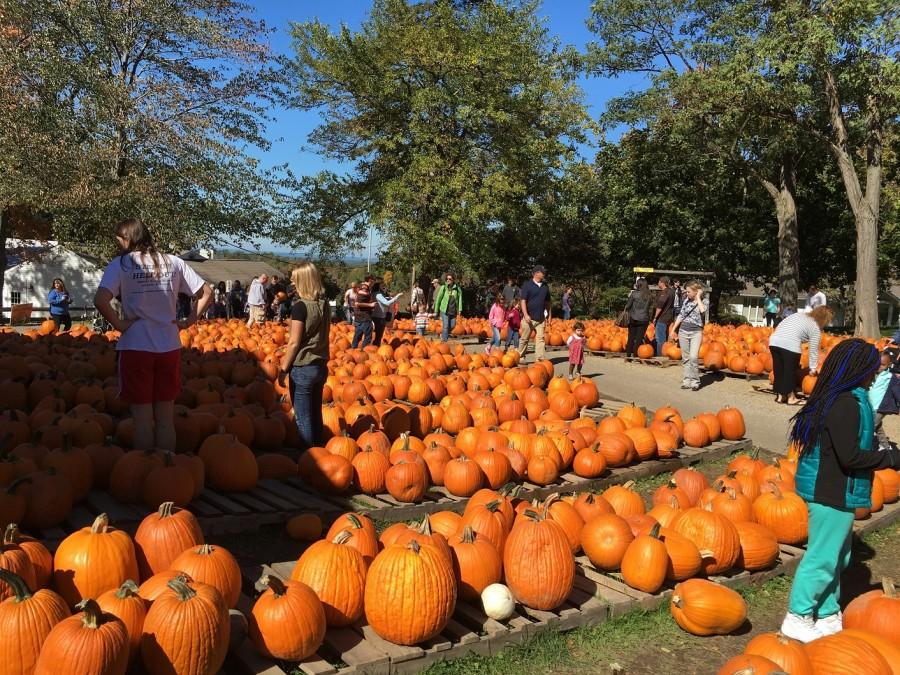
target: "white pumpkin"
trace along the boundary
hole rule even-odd
[[[510,590],[506,585],[498,583],[489,584],[482,592],[481,597],[485,614],[489,617],[496,620],[501,621],[508,619],[514,613],[515,607],[515,601]]]

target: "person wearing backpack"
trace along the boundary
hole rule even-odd
[[[636,282],[633,290],[629,295],[626,305],[625,310],[629,314],[628,335],[626,346],[626,356],[631,357],[635,356],[637,349],[643,342],[650,319],[651,296],[646,279],[640,277]]]
[[[457,317],[462,314],[462,290],[456,282],[453,274],[448,273],[445,278],[447,282],[438,289],[435,299],[435,311],[440,314],[442,323],[441,342],[447,342],[456,324]]]

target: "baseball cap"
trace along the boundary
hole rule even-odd
[[[542,265],[536,265],[533,269],[533,274],[540,273],[546,273],[546,268]]]

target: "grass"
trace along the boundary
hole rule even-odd
[[[577,673],[622,672],[627,662],[640,658],[650,644],[664,653],[673,654],[684,650],[703,649],[704,639],[691,636],[680,629],[672,618],[667,604],[656,610],[637,610],[597,626],[581,627],[565,633],[549,632],[536,635],[518,646],[507,648],[494,657],[472,656],[452,661],[437,663],[427,670],[428,675],[472,674],[487,675],[508,675],[565,671]],[[742,594],[755,614],[767,613],[785,606],[790,587],[790,578],[778,577],[759,586],[742,589]]]

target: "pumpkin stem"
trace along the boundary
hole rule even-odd
[[[500,505],[500,499],[496,500],[493,500],[485,505],[485,508],[492,512],[496,512]]]
[[[18,603],[30,599],[32,595],[24,579],[16,574],[3,568],[0,568],[0,581],[5,582],[12,590],[14,598],[14,602]],[[8,535],[9,529],[6,530]]]
[[[889,598],[893,598],[897,597],[897,590],[894,583],[893,579],[885,576],[882,580],[882,586],[885,597]]]
[[[205,543],[199,546],[196,552],[199,555],[211,555],[214,550],[213,545]]]
[[[715,556],[714,552],[706,549],[704,549],[699,551],[700,556],[702,560],[709,559],[713,559]]]
[[[676,496],[672,495],[670,498],[670,502],[669,503],[672,508],[676,510],[680,510],[680,504]]]
[[[431,536],[432,534],[432,529],[430,523],[430,519],[428,515],[425,515],[421,523],[417,529],[419,533],[424,535]]]
[[[161,503],[158,510],[158,514],[160,518],[171,517],[173,514],[174,502],[169,501]]]
[[[727,488],[726,493],[730,500],[736,500],[737,494],[735,489],[733,488]]]
[[[116,593],[116,597],[119,599],[124,599],[138,595],[139,588],[135,581],[128,579],[120,586]]]
[[[626,490],[633,490],[633,489],[635,485],[635,481],[631,480],[625,483],[622,487]]]
[[[334,538],[331,542],[338,545],[347,543],[352,537],[352,535],[349,530],[344,529],[339,532]]]
[[[407,548],[411,549],[415,554],[419,554],[421,548],[418,542],[414,539],[407,544]]]
[[[683,603],[681,596],[677,595],[673,595],[671,601],[671,603],[675,606],[682,609]]]
[[[286,594],[287,590],[285,583],[279,577],[272,575],[264,575],[260,581],[260,583],[270,589],[276,597],[280,597]]]
[[[461,542],[470,544],[475,542],[475,533],[470,525],[466,525],[464,528],[463,533],[461,538]]]
[[[176,595],[180,601],[186,601],[196,596],[196,591],[188,585],[187,580],[180,575],[168,581],[167,585]]]
[[[102,623],[104,623],[102,610],[95,600],[90,598],[86,598],[77,604],[74,608],[83,612],[82,622],[84,627],[92,629],[98,629]]]
[[[109,525],[109,519],[107,513],[100,513],[95,519],[91,527],[91,534],[102,534],[107,532]]]
[[[649,536],[655,539],[660,539],[660,534],[661,524],[658,522],[656,522],[649,533]]]
[[[781,490],[778,486],[775,481],[769,480],[768,482],[772,487],[772,492],[776,498],[781,499],[783,498],[783,494]]]
[[[349,513],[345,515],[348,521],[349,520],[351,524],[354,529],[362,529],[363,527],[362,523],[360,519],[355,513]]]

